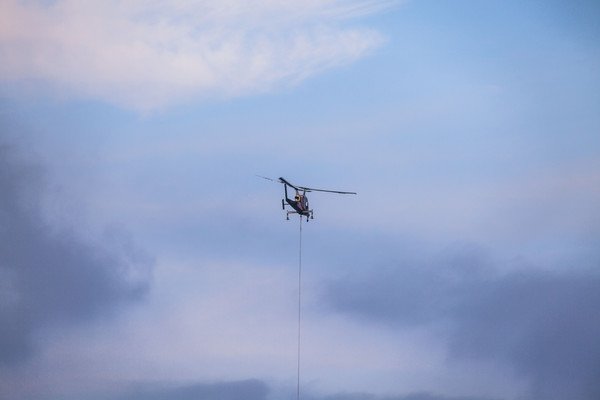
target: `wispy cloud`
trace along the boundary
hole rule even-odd
[[[93,98],[139,109],[152,109],[190,98],[227,97],[268,91],[280,85],[292,85],[324,69],[351,62],[382,43],[382,35],[369,29],[344,26],[344,21],[377,11],[390,1],[324,0],[278,2],[270,0],[184,1],[135,1],[80,2],[72,0],[49,2],[8,0],[0,4],[0,52],[3,62],[0,68],[0,75],[6,83],[35,82],[33,90],[55,95]]]

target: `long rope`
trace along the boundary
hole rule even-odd
[[[299,260],[298,283],[298,349],[297,359],[298,363],[297,368],[297,400],[301,399],[300,398],[300,350],[301,316],[301,305],[302,271],[302,216],[300,216],[300,223],[299,246]]]

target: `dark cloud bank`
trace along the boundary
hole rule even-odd
[[[142,282],[135,283],[125,277],[134,265],[131,255],[121,249],[91,245],[81,240],[73,233],[65,233],[51,227],[43,220],[40,208],[43,192],[42,169],[18,160],[15,155],[15,147],[0,143],[0,370],[22,364],[35,354],[35,335],[45,327],[80,322],[113,312],[120,306],[140,298],[146,290],[146,284]]]
[[[388,324],[392,330],[421,326],[429,326],[441,335],[447,344],[449,361],[466,358],[501,364],[512,368],[516,376],[524,378],[530,383],[531,391],[526,398],[550,400],[600,400],[600,273],[597,268],[577,268],[550,270],[526,268],[503,274],[497,272],[481,252],[467,250],[430,265],[405,265],[374,271],[369,275],[353,275],[331,283],[325,293],[325,302],[335,310],[367,321]]]
[[[248,380],[213,383],[200,383],[178,386],[161,387],[151,383],[142,384],[125,391],[122,395],[104,397],[104,399],[125,400],[287,400],[297,399],[295,388],[287,393],[273,396],[268,384],[264,381],[252,379]],[[301,399],[306,400],[495,400],[490,398],[476,397],[452,397],[438,396],[427,393],[420,393],[398,396],[380,396],[364,393],[349,393],[315,396],[309,393],[302,392]]]
[[[524,266],[501,274],[490,259],[479,249],[469,248],[447,254],[433,263],[412,264],[372,270],[368,273],[354,274],[327,284],[323,300],[335,312],[345,313],[368,323],[386,324],[390,329],[407,329],[426,326],[441,336],[447,345],[449,363],[464,359],[474,359],[510,367],[517,377],[530,382],[530,390],[520,400],[596,400],[600,398],[600,277],[600,271],[588,268],[540,269]],[[293,399],[295,395],[291,390],[280,397],[274,396],[268,383],[261,380],[200,384],[164,389],[152,389],[150,384],[117,399],[160,399],[187,400],[195,399],[258,400]],[[369,393],[345,393],[318,395],[304,392],[301,397],[306,400],[504,400],[479,396],[448,396],[428,392],[385,396]]]
[[[103,400],[289,400],[296,399],[296,391],[290,389],[286,394],[273,395],[267,382],[254,379],[248,380],[213,383],[198,383],[186,385],[165,385],[161,386],[154,383],[147,383],[136,385],[118,395],[104,395]],[[348,393],[316,396],[303,392],[300,397],[304,400],[495,400],[490,398],[474,397],[452,397],[438,396],[427,393],[420,393],[398,396],[380,396],[363,393]]]
[[[378,396],[370,394],[339,394],[320,398],[323,400],[493,400],[493,399],[481,397],[451,397],[436,395],[428,393],[416,393],[412,394],[399,396]]]
[[[152,384],[142,384],[125,392],[125,394],[118,397],[118,400],[222,400],[265,400],[269,391],[268,387],[264,382],[257,380],[244,380],[242,381],[237,381],[213,383],[198,383],[189,385],[169,387],[158,387]]]

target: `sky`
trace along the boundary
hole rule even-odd
[[[600,31],[600,5],[593,1],[391,0],[161,0],[147,1],[3,0],[0,9],[0,400],[93,400],[277,400],[296,399],[299,247],[301,234],[302,293],[300,395],[305,400],[592,400],[600,398]],[[295,215],[288,222],[281,207],[283,185],[256,176],[284,177],[296,185],[357,192],[357,196],[310,192],[314,219],[301,224]]]

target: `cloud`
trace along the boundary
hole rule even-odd
[[[44,219],[40,208],[43,196],[42,169],[17,160],[15,148],[5,144],[0,146],[0,366],[13,366],[21,363],[35,354],[35,335],[47,327],[86,321],[102,315],[110,314],[123,305],[140,298],[147,290],[146,279],[133,279],[132,274],[147,267],[149,261],[127,247],[128,243],[113,235],[116,245],[108,247],[91,244],[78,238],[75,232],[65,233],[50,226]]]
[[[188,384],[163,383],[151,382],[137,383],[113,393],[107,392],[94,394],[92,398],[100,397],[109,400],[198,400],[277,400],[283,398],[295,398],[297,388],[287,388],[283,390],[274,390],[269,383],[258,379],[248,379],[233,381],[224,381],[213,383],[200,382]],[[379,395],[368,393],[344,393],[316,395],[312,393],[303,391],[301,398],[308,400],[498,400],[487,397],[457,396],[445,396],[424,392],[399,395]]]
[[[257,380],[245,380],[239,381],[213,383],[201,383],[169,387],[156,387],[152,384],[141,385],[136,388],[129,390],[124,396],[119,398],[131,400],[141,399],[146,400],[194,400],[198,399],[209,400],[265,400],[269,391],[268,387],[264,382]]]
[[[26,83],[36,91],[43,90],[58,96],[94,98],[125,106],[143,110],[161,107],[191,98],[228,97],[265,92],[281,85],[292,85],[322,70],[354,61],[382,43],[381,35],[369,29],[344,27],[344,21],[377,11],[391,2],[383,0],[375,1],[345,0],[280,1],[264,0],[140,1],[81,2],[72,0],[50,2],[7,0],[0,5],[0,54],[3,60],[0,75],[7,84]]]
[[[368,276],[353,275],[330,283],[324,297],[333,310],[352,315],[366,321],[384,323],[395,329],[408,329],[414,327],[429,327],[442,335],[446,344],[449,360],[477,360],[510,366],[518,376],[526,378],[530,383],[532,399],[597,399],[600,395],[600,386],[597,379],[600,374],[600,321],[597,317],[597,311],[600,307],[600,275],[596,270],[575,267],[567,270],[548,270],[525,268],[502,274],[496,271],[494,264],[484,252],[471,249],[457,253],[431,265],[402,265]]]
[[[325,397],[324,400],[493,400],[487,397],[455,396],[446,396],[433,394],[424,392],[425,393],[416,393],[404,395],[379,396],[365,393],[353,394],[338,394]]]

